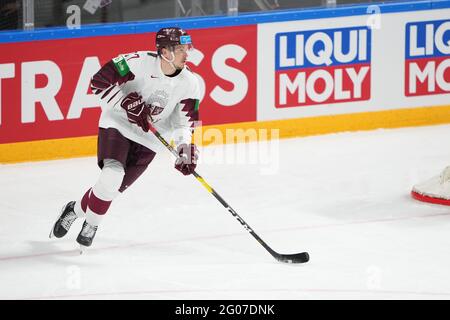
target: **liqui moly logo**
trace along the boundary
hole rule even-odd
[[[357,27],[283,33],[276,34],[275,42],[276,48],[275,61],[276,108],[322,104],[366,100],[370,99],[371,37],[371,30],[365,26]]]
[[[437,94],[450,93],[450,20],[442,20],[438,21],[432,21],[409,23],[406,26],[406,41],[405,64],[405,96],[411,96],[428,95]]]

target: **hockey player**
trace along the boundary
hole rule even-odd
[[[124,191],[143,173],[154,158],[160,146],[160,142],[149,130],[149,121],[167,140],[175,143],[179,157],[175,163],[175,168],[185,175],[193,174],[198,156],[197,148],[191,142],[194,125],[198,119],[199,85],[197,77],[185,66],[188,52],[193,48],[191,38],[183,29],[174,27],[160,29],[156,35],[156,44],[157,52],[144,51],[122,55],[106,63],[91,79],[91,89],[100,98],[104,106],[99,122],[97,162],[101,172],[96,184],[85,193],[81,200],[68,202],[63,208],[49,235],[59,238],[64,237],[77,217],[86,219],[76,240],[82,249],[91,245],[101,221],[107,212],[114,198]]]
[[[447,166],[440,174],[414,186],[413,187],[411,193],[412,197],[420,201],[450,206],[450,166]]]

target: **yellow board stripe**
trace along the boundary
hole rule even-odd
[[[288,138],[351,131],[373,130],[383,128],[395,128],[433,125],[450,123],[450,106],[440,106],[438,107],[430,107],[414,108],[390,110],[371,112],[313,117],[270,121],[250,122],[211,126],[206,126],[195,132],[194,136],[194,140],[197,144],[205,146],[210,145],[215,145],[230,142],[230,139],[213,139],[209,136],[215,137],[215,134],[209,134],[207,130],[213,130],[221,133],[223,137],[227,137],[227,131],[236,130],[245,130],[254,129],[257,134],[250,134],[248,131],[245,137],[245,141],[237,141],[244,142],[259,140],[266,140],[271,138],[270,130],[278,130],[278,135],[274,138]]]
[[[88,136],[84,137],[44,140],[6,144],[0,144],[0,163],[9,163],[31,161],[36,161],[81,157],[92,156],[96,154],[97,146],[97,136]]]
[[[254,122],[248,122],[200,127],[195,131],[193,139],[196,144],[204,146],[238,142],[245,142],[278,138],[288,138],[348,131],[371,130],[382,128],[395,128],[442,124],[450,123],[450,106],[412,108],[359,113],[281,120]],[[29,161],[36,161],[91,156],[95,156],[97,147],[97,136],[92,136],[84,137],[57,139],[15,143],[0,144],[0,163],[11,163]],[[243,135],[235,135],[240,130]]]

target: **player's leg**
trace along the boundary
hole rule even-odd
[[[50,233],[49,237],[52,238],[53,236],[57,238],[61,238],[65,236],[69,230],[74,221],[78,218],[84,218],[87,207],[87,205],[92,188],[90,188],[84,195],[81,200],[75,201],[71,201],[64,205]]]
[[[130,186],[142,175],[154,158],[156,154],[155,152],[137,143],[131,142],[131,145],[126,167],[125,168],[125,175],[122,183],[119,190],[121,192],[123,192]]]
[[[77,238],[78,243],[86,247],[91,245],[96,233],[97,229],[108,210],[112,202],[117,196],[125,173],[123,165],[118,161],[114,159],[104,159],[101,173],[96,183],[92,188],[88,195],[85,219],[83,226]]]
[[[51,231],[50,237],[53,235],[59,238],[64,236],[68,231],[73,222],[79,217],[90,217],[87,221],[98,223],[100,219],[92,215],[96,212],[105,214],[107,210],[107,204],[96,200],[97,199],[105,200],[109,203],[115,197],[122,182],[124,174],[124,168],[130,146],[130,141],[121,135],[119,131],[112,128],[104,129],[100,128],[98,138],[98,164],[102,171],[95,186],[86,191],[81,200],[75,201],[71,201],[63,207],[59,217]]]
[[[117,196],[125,174],[126,159],[130,150],[131,142],[126,138],[116,129],[112,128],[104,129],[100,128],[98,140],[98,164],[102,171],[95,185],[89,190],[85,194],[80,203],[81,210],[85,212],[85,220],[81,230],[77,238],[77,242],[81,245],[86,247],[91,245],[96,233],[97,229],[108,210],[112,202]]]
[[[147,148],[131,141],[127,140],[129,145],[126,163],[121,157],[121,162],[113,159],[104,159],[102,173],[98,182],[92,189],[88,196],[86,214],[86,218],[81,231],[76,241],[81,245],[86,247],[91,245],[101,220],[108,210],[112,201],[119,193],[124,191],[128,187],[132,185],[146,169],[156,154]],[[104,152],[110,157],[120,158],[116,155],[110,154],[112,152]]]

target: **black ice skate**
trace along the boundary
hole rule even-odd
[[[77,219],[77,215],[75,214],[74,209],[75,201],[71,201],[68,203],[62,208],[61,213],[54,225],[50,233],[49,238],[51,238],[54,236],[57,238],[61,238],[65,236],[69,230],[73,222]]]
[[[95,236],[98,226],[95,226],[91,225],[85,221],[84,220],[83,226],[76,240],[80,245],[80,254],[82,253],[85,248],[91,246],[93,240]]]

